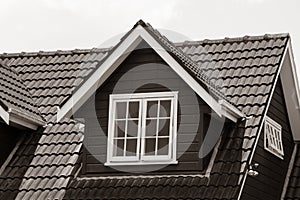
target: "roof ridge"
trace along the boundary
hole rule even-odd
[[[147,22],[145,29],[150,31],[165,47],[179,59],[183,62],[183,66],[184,65],[191,71],[198,74],[194,75],[211,90],[218,99],[223,99],[227,101],[226,95],[222,93],[220,88],[218,86],[211,82],[211,80],[204,72],[201,68],[199,68],[197,63],[196,63],[185,53],[177,46],[165,36],[161,34],[158,30],[154,28],[148,23]],[[195,69],[197,69],[197,72],[195,72]]]
[[[290,34],[288,33],[277,33],[275,34],[271,34],[257,35],[251,36],[247,35],[239,37],[226,37],[222,39],[212,39],[194,40],[189,40],[182,42],[177,42],[173,43],[177,46],[188,45],[200,45],[205,44],[224,43],[242,42],[251,41],[266,40],[271,39],[286,38],[290,37]]]
[[[112,49],[112,47],[108,47],[104,48],[94,48],[82,49],[64,50],[45,51],[28,52],[12,53],[5,53],[5,52],[0,54],[0,58],[4,58],[19,57],[27,57],[38,56],[42,56],[61,55],[68,55],[75,54],[94,53],[99,53],[106,52]]]
[[[277,34],[268,34],[252,36],[247,35],[240,37],[226,37],[222,39],[211,39],[193,40],[189,40],[181,42],[172,42],[175,46],[190,45],[212,44],[215,43],[224,43],[239,42],[248,41],[259,40],[272,39],[290,37],[289,33],[279,33]],[[85,53],[97,53],[106,52],[112,49],[114,47],[104,47],[106,48],[93,47],[95,48],[77,49],[66,50],[40,51],[25,52],[13,53],[0,53],[0,58],[22,57],[41,56],[62,55],[80,54]],[[166,37],[162,35],[162,37],[166,38]],[[147,24],[148,26],[151,25]],[[170,40],[167,41],[171,42]]]

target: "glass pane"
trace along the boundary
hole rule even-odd
[[[136,156],[137,140],[138,139],[127,139],[127,144],[126,149],[127,147],[126,156]]]
[[[145,155],[155,155],[155,151],[156,139],[154,138],[147,138],[149,139],[145,139]]]
[[[158,105],[158,101],[148,101],[147,104],[147,118],[152,117],[157,117],[157,111]]]
[[[156,119],[152,119],[150,120],[146,120],[146,137],[149,136],[154,136],[156,135],[157,121]]]
[[[171,105],[171,100],[164,100],[160,101],[160,117],[170,117]]]
[[[126,117],[126,108],[127,102],[117,102],[116,105],[116,119],[125,119]]]
[[[115,121],[115,137],[124,137],[125,135],[125,121]]]
[[[158,150],[157,155],[168,155],[169,142],[169,138],[159,138],[158,141]]]
[[[114,142],[114,149],[113,156],[123,156],[124,150],[124,140],[122,139],[115,139]]]
[[[128,120],[127,131],[127,137],[137,137],[138,131],[138,120]]]
[[[129,102],[129,114],[128,118],[138,118],[139,116],[139,102]]]
[[[169,136],[169,135],[170,119],[160,119],[159,122],[159,134],[157,135],[162,136]]]

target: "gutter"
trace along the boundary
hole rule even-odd
[[[0,116],[4,121],[8,125],[12,123],[15,124],[28,128],[33,130],[37,130],[39,126],[45,126],[46,124],[46,123],[42,118],[40,119],[37,118],[13,108],[9,108],[8,111],[5,111],[0,105]]]

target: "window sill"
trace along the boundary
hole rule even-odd
[[[132,166],[149,165],[165,165],[174,164],[178,164],[178,161],[174,160],[176,161],[170,161],[156,162],[152,161],[146,162],[148,161],[138,162],[107,162],[103,164],[106,166]]]

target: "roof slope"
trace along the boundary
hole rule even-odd
[[[14,72],[11,68],[7,67],[0,62],[0,104],[6,111],[28,118],[36,122],[40,123],[44,122],[37,107],[26,87],[23,83],[18,74]]]
[[[233,105],[240,109],[245,114],[252,117],[246,121],[243,146],[243,162],[247,161],[257,135],[258,130],[261,123],[263,114],[266,112],[266,106],[270,97],[271,90],[275,85],[275,79],[279,72],[279,68],[289,37],[287,34],[279,34],[277,35],[269,35],[253,37],[246,36],[241,38],[228,38],[221,40],[206,40],[198,42],[187,42],[176,45],[180,48],[196,62],[203,71],[210,77],[211,81],[219,87]]]
[[[260,127],[263,115],[266,111],[266,106],[270,97],[271,90],[275,85],[275,77],[277,76],[279,67],[289,36],[284,34],[281,35],[268,35],[256,37],[248,37],[218,40],[207,40],[195,42],[187,42],[174,44],[199,67],[216,87],[220,88],[222,92],[230,102],[252,118],[246,121],[228,135],[223,135],[209,180],[206,184],[198,185],[203,198],[228,199],[236,198],[240,185],[239,178],[244,171]],[[109,49],[83,50],[10,54],[0,54],[0,60],[18,72],[38,106],[42,114],[46,119],[51,121],[57,110],[56,106],[60,106],[63,102],[71,96],[74,90],[103,60],[108,53]],[[133,190],[139,188],[140,193],[135,194],[140,195],[147,191],[159,195],[158,190],[163,189],[170,192],[177,191],[178,187],[171,187],[170,185],[178,186],[182,185],[186,188],[195,188],[194,180],[205,184],[205,179],[201,180],[185,177],[178,179],[166,178],[162,179],[157,178],[149,182],[144,179],[129,180],[121,187],[122,181],[109,183],[105,180],[91,180],[71,179],[66,198],[87,194],[91,197],[97,197],[98,192],[111,193],[112,189],[118,188],[115,198],[121,198],[125,195],[122,188],[134,186]],[[49,179],[39,179],[40,178],[25,178],[21,188],[25,187],[20,195],[28,195],[38,187],[37,191],[47,191],[58,188],[54,185],[51,185]],[[67,181],[64,170],[65,166],[61,161],[45,174],[42,168],[35,168],[37,174],[43,174],[42,176],[59,177],[61,181]],[[82,138],[68,142],[62,143],[64,147],[62,151],[69,148],[79,148],[82,144]],[[49,137],[43,148],[47,149],[58,142],[55,137]],[[51,159],[51,154],[44,150],[33,157],[41,156],[45,159]],[[57,134],[64,138],[69,135],[68,130],[65,135],[53,128],[52,136]],[[18,166],[15,162],[11,162],[12,167]],[[108,187],[101,187],[104,183]],[[31,169],[25,173],[30,174]],[[28,186],[31,182],[36,184]],[[180,190],[187,194],[186,190]]]
[[[58,199],[63,197],[68,182],[72,175],[72,171],[76,164],[83,139],[82,129],[82,125],[71,120],[49,125],[45,130],[26,134],[24,139],[8,165],[0,176],[0,199],[14,199],[15,197],[18,199]]]
[[[69,98],[76,87],[82,83],[85,77],[91,73],[107,54],[108,49],[91,49],[89,50],[59,51],[51,52],[22,53],[18,54],[4,54],[0,55],[0,61],[7,65],[12,69],[18,72],[19,75],[27,87],[38,107],[43,117],[48,121],[57,113],[57,106],[61,106],[62,102]]]

